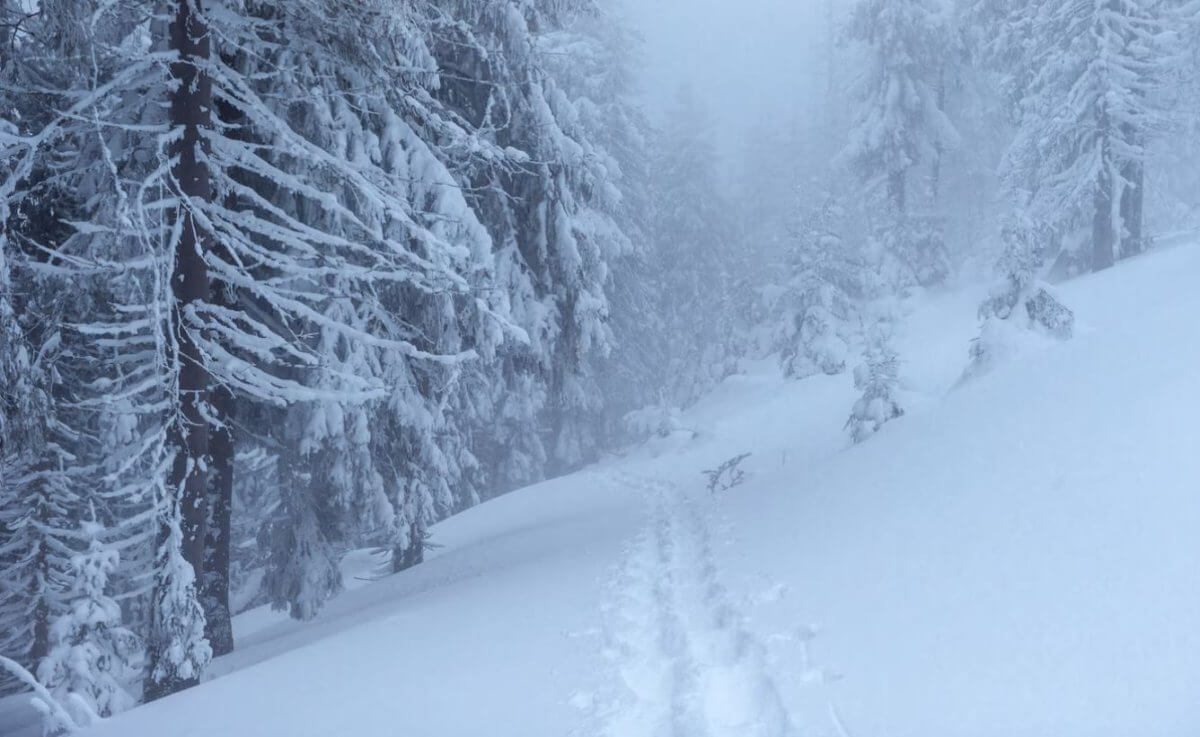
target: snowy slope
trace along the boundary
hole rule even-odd
[[[860,447],[847,448],[841,427],[853,398],[847,376],[784,383],[769,364],[731,379],[684,419],[699,435],[656,441],[621,459],[493,501],[435,527],[436,555],[417,569],[348,591],[316,623],[297,625],[260,610],[238,618],[239,651],[215,666],[220,676],[200,687],[120,716],[88,733],[100,737],[261,737],[540,737],[553,735],[775,737],[792,734],[919,737],[1195,735],[1200,729],[1200,432],[1198,428],[1200,344],[1193,317],[1200,312],[1200,248],[1180,247],[1147,256],[1060,290],[1081,321],[1074,341],[1039,346],[971,383],[952,389],[964,364],[978,292],[947,293],[919,303],[898,340],[912,411]],[[746,450],[751,479],[713,502],[703,492],[700,470]]]

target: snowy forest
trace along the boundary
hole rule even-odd
[[[248,675],[323,638],[336,638],[444,585],[528,590],[529,629],[555,635],[599,616],[619,687],[566,690],[548,711],[530,701],[510,708],[571,716],[512,735],[702,736],[1036,734],[1048,723],[1096,736],[1072,711],[989,732],[946,715],[940,732],[915,717],[917,696],[876,731],[871,692],[845,698],[853,727],[832,702],[806,723],[801,704],[838,680],[808,660],[819,629],[791,627],[778,653],[732,580],[715,583],[725,515],[750,539],[782,536],[761,560],[782,560],[789,521],[810,517],[807,539],[864,538],[855,521],[938,487],[1028,488],[1031,518],[1052,514],[1060,467],[1005,481],[1032,446],[1047,447],[1047,469],[1110,425],[1114,438],[1155,425],[1182,448],[1195,446],[1195,428],[1131,394],[1109,414],[1099,371],[1147,386],[1124,362],[1155,364],[1137,342],[1110,341],[1121,364],[1087,365],[1121,326],[1160,324],[1161,354],[1179,360],[1163,406],[1194,416],[1195,317],[1167,330],[1197,297],[1169,286],[1200,268],[1182,255],[1200,235],[1200,7],[1189,0],[818,0],[686,3],[603,0],[0,0],[0,734],[461,735],[489,733],[482,705],[476,728],[437,722],[456,710],[421,694],[462,688],[459,672],[424,666],[417,640],[465,637],[472,618],[526,619],[463,600],[430,620],[397,620],[390,672],[361,672],[412,695],[392,725],[321,727],[230,707],[240,731],[175,721],[224,710],[274,677]],[[597,615],[597,594],[557,621],[551,583],[491,571],[528,540],[529,560],[570,560],[573,535],[580,550],[605,549],[563,577],[591,587],[626,552],[610,606]],[[752,63],[705,12],[803,27],[794,58]],[[1171,588],[1200,589],[1200,548],[1134,523],[1128,538],[1166,547],[1143,553]],[[686,33],[685,20],[707,29],[692,75],[648,83],[658,39]],[[702,70],[719,65],[770,84],[770,107],[748,107],[712,91]],[[1132,703],[1148,734],[1189,734],[1200,714],[1172,701],[1179,713]],[[823,514],[802,499],[821,480],[850,489]],[[1192,633],[1178,651],[1195,659],[1177,689],[1200,689],[1200,643]],[[636,655],[678,627],[703,644]],[[642,620],[662,595],[677,603],[675,626]],[[1163,525],[1200,521],[1195,500],[1164,515]],[[852,473],[885,474],[879,497],[849,502],[870,485]],[[285,647],[240,626],[269,616]],[[1129,449],[1111,463],[1137,468],[1157,451]],[[1192,594],[1166,608],[1200,617]],[[821,571],[823,552],[785,570]],[[521,675],[521,693],[559,687]],[[1158,610],[1110,590],[1106,602]],[[1064,577],[1104,576],[1100,561]],[[1077,523],[1083,493],[1060,512]],[[322,672],[317,656],[288,668]],[[936,560],[974,560],[947,547]],[[953,534],[969,547],[973,520]],[[1186,450],[1159,465],[1184,469]],[[1127,446],[1092,443],[1096,457]],[[874,662],[844,650],[859,671]],[[974,434],[988,445],[955,451]]]

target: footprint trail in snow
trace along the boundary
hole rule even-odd
[[[615,584],[615,596],[609,612],[610,657],[614,659],[624,692],[604,719],[600,733],[609,737],[792,737],[795,733],[775,683],[767,671],[765,649],[745,628],[742,619],[719,580],[708,525],[697,506],[671,483],[622,475],[617,481],[645,493],[651,509],[650,522],[629,548]]]

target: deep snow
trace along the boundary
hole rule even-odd
[[[1200,248],[1177,246],[1059,289],[1080,320],[1076,338],[1064,344],[1035,341],[990,373],[958,387],[981,290],[967,289],[918,300],[897,336],[909,413],[861,446],[848,448],[842,426],[854,397],[848,375],[784,383],[770,362],[731,378],[682,419],[697,437],[681,432],[579,473],[504,496],[434,527],[437,548],[424,566],[367,585],[358,580],[372,563],[359,555],[346,564],[357,587],[333,602],[315,623],[297,624],[262,609],[237,618],[238,652],[216,663],[210,683],[110,720],[88,734],[98,737],[361,737],[726,736],[987,737],[1194,736],[1200,729],[1200,470],[1197,367],[1200,363]],[[711,501],[703,489],[701,470],[746,450],[749,481]],[[0,714],[6,728],[22,720],[11,699]]]

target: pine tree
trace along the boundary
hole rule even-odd
[[[846,214],[834,196],[828,195],[821,206],[807,215],[798,226],[790,264],[791,275],[779,300],[783,314],[776,338],[776,344],[784,374],[792,378],[804,378],[820,373],[831,375],[844,371],[854,332],[851,327],[858,314],[857,302],[864,297],[860,274],[865,264],[839,232]]]
[[[67,611],[72,557],[86,546],[71,527],[91,507],[121,559],[104,575],[148,651],[145,694],[152,699],[195,683],[211,657],[232,650],[233,585],[248,565],[262,565],[265,598],[307,619],[341,588],[339,557],[351,546],[390,548],[395,571],[422,560],[432,522],[502,490],[589,461],[612,441],[614,417],[646,400],[658,386],[612,378],[664,376],[637,316],[655,305],[648,237],[647,127],[629,100],[620,32],[592,2],[438,0],[432,3],[235,0],[169,0],[148,18],[140,4],[42,0],[42,13],[8,26],[2,104],[21,111],[0,132],[6,159],[0,186],[0,370],[6,383],[0,434],[0,622],[28,665],[45,655],[50,621]],[[691,336],[675,367],[724,365],[728,329],[717,342]],[[237,473],[269,476],[262,509],[246,511]],[[19,278],[22,294],[46,294],[28,322],[10,284]],[[260,541],[251,555],[241,554],[253,529]],[[613,351],[618,335],[631,345],[623,355]],[[255,472],[237,458],[259,457]]]
[[[475,128],[479,144],[495,146],[493,156],[455,159],[450,167],[469,190],[468,198],[493,242],[497,286],[502,287],[516,331],[496,351],[499,382],[489,381],[489,392],[465,376],[473,400],[457,404],[489,416],[489,438],[472,454],[491,475],[493,488],[505,489],[572,469],[596,457],[604,424],[599,369],[613,349],[610,293],[613,264],[633,249],[620,215],[619,166],[607,147],[614,144],[598,121],[624,105],[608,96],[621,85],[620,79],[599,80],[592,72],[598,50],[610,47],[593,25],[603,25],[604,13],[590,0],[477,3],[466,0],[443,0],[437,4],[445,13],[435,21],[435,57],[447,73],[436,97]]]
[[[593,356],[589,370],[596,374],[596,386],[603,402],[606,436],[600,441],[607,446],[625,439],[623,416],[658,399],[664,382],[661,370],[665,357],[659,336],[666,332],[655,306],[654,286],[650,264],[654,258],[652,236],[651,142],[654,135],[651,124],[635,100],[635,72],[631,65],[636,60],[638,40],[609,4],[600,3],[594,11],[580,14],[559,34],[556,43],[562,52],[547,55],[557,79],[577,110],[581,129],[593,144],[594,156],[604,155],[597,170],[607,180],[605,196],[597,202],[623,237],[616,237],[607,256],[608,274],[605,286],[612,340],[607,356]]]
[[[205,618],[198,596],[194,567],[183,555],[183,535],[179,512],[172,514],[158,522],[167,526],[167,535],[160,541],[155,558],[155,584],[151,605],[152,619],[147,648],[150,659],[144,690],[146,700],[153,700],[198,683],[200,675],[210,662],[212,655],[211,647],[204,636]]]
[[[1019,131],[1002,164],[1006,183],[1012,193],[1024,192],[1031,217],[1060,234],[1087,223],[1091,230],[1091,250],[1080,259],[1096,271],[1110,266],[1116,258],[1139,252],[1144,246],[1143,225],[1146,147],[1167,121],[1157,87],[1171,64],[1173,37],[1164,26],[1168,5],[1154,0],[1104,0],[1099,2],[1047,4],[1015,13],[1010,23],[1023,22],[1031,39],[1019,57],[1021,65],[1032,71],[1021,103]]]
[[[173,163],[168,187],[179,200],[175,211],[170,214],[171,238],[167,246],[173,266],[169,278],[171,323],[167,333],[170,343],[175,401],[166,429],[166,445],[171,455],[171,466],[161,504],[159,542],[146,695],[151,700],[197,683],[212,654],[204,634],[205,620],[197,593],[203,575],[205,532],[207,516],[210,411],[208,401],[211,381],[194,314],[211,301],[211,283],[206,255],[212,248],[211,235],[198,208],[215,199],[209,164],[213,149],[205,134],[212,129],[213,83],[207,67],[211,59],[211,31],[198,0],[177,0],[168,31],[168,47],[174,57],[168,69],[171,82],[169,124],[176,132],[168,152]]]
[[[81,545],[74,524],[85,508],[83,493],[90,470],[80,454],[79,429],[66,425],[73,418],[67,382],[82,378],[67,368],[60,325],[61,311],[52,304],[41,302],[43,296],[26,296],[17,302],[25,316],[37,315],[43,327],[34,327],[10,313],[9,343],[1,349],[16,352],[5,371],[14,378],[6,384],[3,425],[3,477],[0,482],[0,561],[4,564],[0,578],[0,622],[5,622],[3,649],[31,669],[49,651],[51,621],[63,612],[69,592],[73,555]],[[31,288],[35,283],[24,269],[16,273]]]
[[[926,286],[944,281],[951,270],[938,218],[914,212],[912,178],[918,167],[930,167],[933,182],[941,178],[937,171],[945,149],[956,144],[959,136],[944,110],[944,59],[949,55],[950,37],[945,11],[933,0],[860,0],[849,25],[849,36],[866,47],[868,70],[859,108],[843,156],[868,188],[883,183],[887,214],[879,228],[882,245],[894,264],[892,277],[899,289],[916,284]]]
[[[1074,317],[1072,311],[1061,303],[1050,289],[1039,280],[1051,240],[1047,231],[1028,218],[1017,215],[1010,218],[1001,233],[1005,249],[997,269],[1003,277],[979,308],[978,316],[982,323],[980,336],[973,341],[970,350],[970,363],[963,378],[968,379],[986,372],[1005,353],[1012,329],[1035,329],[1063,341],[1073,335]]]
[[[71,14],[50,19],[31,16],[19,3],[0,2],[0,22],[4,82],[0,87],[0,105],[5,110],[0,123],[0,148],[7,153],[0,188],[0,650],[31,671],[49,647],[49,622],[62,608],[72,544],[62,536],[71,525],[75,501],[62,472],[63,449],[54,436],[53,372],[51,367],[61,313],[33,279],[24,252],[59,230],[53,207],[59,204],[61,216],[67,214],[68,196],[60,199],[47,169],[26,154],[38,139],[37,128],[47,117],[47,101],[26,90],[30,78],[57,79],[62,72],[46,64],[39,25],[71,20]],[[29,33],[19,32],[24,22],[29,24]]]
[[[278,460],[277,478],[279,485],[280,503],[266,533],[268,557],[263,587],[274,608],[287,610],[293,618],[303,620],[311,619],[319,612],[328,599],[343,590],[343,583],[339,565],[342,551],[336,545],[341,533],[337,528],[341,521],[336,513],[333,499],[321,494],[321,488],[313,483],[314,467],[312,461],[281,456]],[[302,410],[298,409],[291,413],[290,423],[296,423]]]
[[[653,214],[653,270],[658,276],[659,314],[663,316],[667,346],[666,397],[671,405],[683,407],[692,403],[709,388],[736,370],[738,351],[736,344],[731,293],[736,277],[730,272],[736,247],[735,230],[730,207],[720,191],[716,168],[717,159],[711,124],[704,109],[689,89],[683,88],[655,145],[653,190],[656,196]]]
[[[61,110],[21,142],[7,187],[27,182],[36,162],[54,161],[83,196],[73,233],[46,244],[65,271],[106,284],[106,296],[78,327],[109,355],[102,380],[109,397],[135,417],[135,438],[104,485],[153,503],[161,527],[153,558],[157,591],[151,601],[149,696],[159,695],[194,680],[208,657],[196,597],[204,575],[205,545],[226,539],[224,514],[210,514],[211,480],[227,486],[233,435],[215,450],[211,440],[229,428],[229,399],[276,408],[302,402],[371,403],[384,397],[384,377],[371,369],[383,354],[432,368],[413,371],[422,382],[473,358],[476,345],[496,340],[499,304],[482,295],[491,277],[489,243],[430,145],[454,147],[457,128],[427,92],[435,83],[430,57],[398,38],[414,29],[413,17],[401,15],[396,25],[376,24],[383,7],[361,7],[351,14],[327,2],[221,4],[180,0],[146,29],[125,5],[106,5],[83,27],[82,48],[99,62],[95,73],[63,81]],[[343,499],[333,510],[313,508],[292,518],[303,531],[319,512],[335,516],[320,522],[347,537],[357,532],[340,514],[361,502]],[[367,360],[349,362],[320,353],[332,344],[366,346]],[[443,395],[420,386],[415,397],[436,408]],[[335,298],[349,295],[353,309],[334,310]],[[227,609],[220,592],[205,601]],[[174,59],[165,75],[157,54]],[[161,103],[174,94],[175,104],[165,116]],[[314,341],[324,330],[339,340]],[[275,44],[287,28],[288,45]]]
[[[942,84],[942,63],[949,41],[945,18],[940,7],[930,0],[862,0],[856,7],[849,28],[849,36],[867,46],[869,70],[863,100],[844,155],[866,181],[885,181],[888,206],[893,213],[902,214],[908,211],[910,170],[932,161],[939,147],[952,143],[956,137],[953,126],[945,116],[938,101],[938,92]]]
[[[48,654],[38,665],[37,678],[67,710],[77,725],[89,725],[98,718],[106,718],[134,705],[135,700],[128,690],[139,675],[140,648],[136,636],[122,625],[120,608],[107,592],[109,577],[117,570],[119,555],[115,548],[101,542],[102,529],[96,523],[85,523],[82,536],[90,539],[88,551],[73,557],[71,599],[67,610],[56,618],[50,628],[50,646]]]
[[[863,356],[863,362],[854,369],[854,386],[863,393],[855,403],[845,426],[849,432],[854,443],[860,443],[875,434],[886,423],[905,414],[895,396],[898,386],[899,359],[890,344],[887,326],[881,323],[872,327],[868,334]]]

